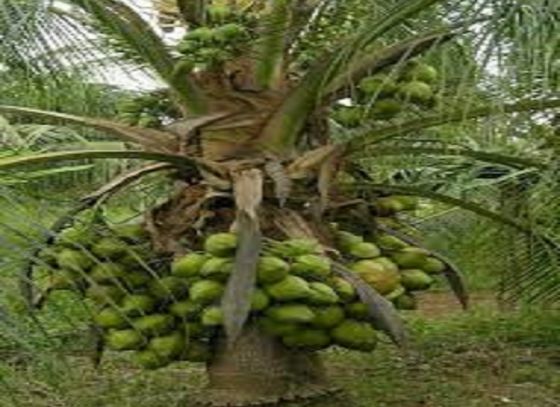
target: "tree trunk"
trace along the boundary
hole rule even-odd
[[[209,384],[208,388],[197,402],[197,405],[214,406],[253,406],[276,405],[286,402],[306,402],[334,392],[328,385],[324,368],[319,355],[315,352],[304,352],[286,348],[281,342],[260,332],[255,326],[249,325],[236,344],[229,349],[224,337],[218,340],[214,358],[207,365]]]

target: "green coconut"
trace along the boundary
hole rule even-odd
[[[94,302],[99,305],[106,305],[116,303],[122,299],[126,295],[126,291],[120,287],[112,285],[106,285],[94,284],[87,289],[85,293],[86,298],[90,299]]]
[[[63,230],[57,237],[56,241],[57,243],[66,247],[73,248],[77,247],[80,248],[89,248],[95,241],[97,237],[95,232],[92,228],[86,227],[72,227]]]
[[[286,347],[310,350],[318,350],[323,349],[329,346],[331,342],[331,339],[325,331],[317,329],[302,329],[290,334],[283,336],[282,340]]]
[[[403,79],[410,81],[419,81],[427,83],[435,83],[438,77],[438,72],[433,66],[423,63],[416,62],[411,64],[405,71],[403,75]]]
[[[145,241],[149,239],[149,234],[145,228],[139,223],[128,223],[112,226],[112,231],[120,238],[127,242],[132,243],[139,243]]]
[[[177,259],[172,263],[171,269],[171,273],[177,277],[186,278],[198,277],[203,266],[208,259],[208,255],[201,253],[190,253]]]
[[[74,290],[84,285],[84,279],[77,272],[69,270],[56,270],[48,277],[48,281],[47,285],[49,289],[54,290]]]
[[[396,237],[388,234],[384,234],[376,237],[376,242],[379,247],[384,250],[397,250],[405,248],[409,246],[407,243]]]
[[[265,309],[269,306],[270,302],[270,299],[263,289],[256,288],[253,293],[251,299],[251,310],[255,312],[261,311]]]
[[[260,284],[269,284],[277,282],[283,279],[288,276],[290,269],[290,265],[279,257],[271,256],[264,256],[259,259],[257,267],[257,282]]]
[[[363,242],[364,241],[363,237],[346,231],[338,231],[335,236],[336,244],[339,249],[343,251],[348,251],[353,246]]]
[[[352,320],[346,320],[330,331],[330,334],[335,343],[349,349],[369,352],[375,349],[378,341],[377,333],[369,323]]]
[[[311,290],[307,300],[310,304],[319,305],[329,305],[336,304],[340,299],[333,288],[323,283],[317,282],[310,282],[309,286]]]
[[[189,321],[191,322],[186,322],[183,326],[183,331],[188,338],[200,338],[204,337],[208,330],[206,327],[199,322]]]
[[[393,303],[397,309],[402,310],[413,310],[417,309],[417,303],[416,299],[413,295],[409,293],[406,293],[398,297],[393,300]]]
[[[379,257],[373,260],[374,262],[379,264],[386,269],[390,271],[394,271],[396,272],[399,270],[398,265],[389,258],[387,257]]]
[[[403,211],[405,207],[400,200],[393,197],[381,197],[376,199],[374,203],[374,207],[377,214],[383,216],[393,215],[398,212]]]
[[[225,288],[221,283],[216,281],[210,280],[201,280],[196,282],[191,286],[189,291],[191,300],[195,303],[204,305],[209,304],[219,299],[223,294]]]
[[[151,350],[143,350],[134,353],[133,358],[133,362],[137,365],[144,369],[151,370],[161,368],[167,366],[170,362],[170,360],[164,357],[159,355],[155,352]]]
[[[186,295],[188,291],[188,286],[185,280],[174,276],[168,276],[166,277],[158,278],[151,281],[148,287],[149,293],[156,298],[161,300],[180,299]]]
[[[152,351],[159,356],[167,359],[171,359],[176,357],[180,355],[184,348],[186,343],[185,337],[178,331],[174,331],[164,336],[155,337],[150,340],[148,344],[147,349]]]
[[[374,243],[366,242],[362,242],[351,246],[348,253],[354,257],[361,259],[370,259],[378,257],[381,253],[378,247]]]
[[[345,313],[342,307],[335,305],[324,307],[313,307],[312,310],[315,314],[315,318],[311,321],[311,325],[317,328],[328,329],[334,327],[338,325],[343,321],[345,317]]]
[[[337,109],[332,115],[335,121],[339,122],[342,125],[349,128],[354,128],[360,126],[365,119],[365,113],[362,107],[342,107]]]
[[[428,257],[424,262],[424,263],[421,267],[421,269],[430,274],[437,274],[441,273],[445,271],[446,267],[445,263],[438,259],[434,257]]]
[[[371,260],[362,260],[355,263],[351,266],[351,270],[355,272],[369,285],[382,295],[388,294],[397,288],[400,283],[400,274],[393,270],[389,270],[379,263]]]
[[[389,96],[393,95],[397,91],[398,87],[396,83],[392,78],[387,75],[383,74],[379,74],[362,79],[358,85],[359,90],[368,95]]]
[[[69,249],[63,249],[58,253],[57,260],[58,265],[60,268],[82,273],[86,271],[93,264],[93,260],[85,253],[81,251]]]
[[[385,295],[385,298],[390,301],[395,300],[393,299],[397,298],[406,292],[406,290],[403,285],[399,285],[396,289],[389,293],[390,294]]]
[[[115,260],[127,253],[127,245],[122,241],[116,238],[106,237],[101,239],[94,244],[91,249],[94,254],[99,257],[104,259]]]
[[[106,344],[108,348],[118,351],[131,350],[135,350],[141,348],[145,341],[144,337],[138,332],[132,329],[125,330],[113,330],[107,333],[104,338]]]
[[[112,328],[117,329],[123,328],[128,326],[127,320],[125,316],[121,311],[114,308],[108,307],[100,311],[93,317],[94,321],[99,327],[103,328],[108,329]]]
[[[120,309],[123,313],[129,316],[138,316],[147,314],[153,311],[156,305],[156,301],[150,296],[143,294],[135,294],[124,297],[122,300]]]
[[[402,268],[411,269],[422,268],[426,261],[430,253],[423,249],[414,247],[407,247],[396,252],[391,255],[392,259],[398,266]]]
[[[234,264],[234,260],[230,258],[211,257],[203,264],[200,270],[200,275],[205,278],[219,281],[223,282],[227,281],[233,270]]]
[[[353,302],[345,306],[345,311],[347,316],[353,319],[364,321],[367,321],[371,319],[370,312],[367,304],[360,302]]]
[[[328,258],[324,256],[314,255],[304,255],[296,257],[291,267],[291,273],[302,278],[313,280],[320,280],[325,278],[331,273],[331,264]]]
[[[375,102],[371,111],[370,114],[374,119],[388,120],[393,118],[399,114],[403,111],[403,107],[402,102],[395,99],[382,99]]]
[[[266,293],[277,301],[290,301],[304,299],[308,298],[312,292],[307,281],[297,276],[289,276],[274,284],[265,286]]]
[[[214,37],[218,42],[223,43],[232,43],[247,36],[247,29],[243,26],[239,24],[234,23],[230,23],[219,27],[215,29]]]
[[[126,286],[134,289],[146,286],[150,281],[154,278],[147,273],[139,271],[133,271],[131,272],[126,272],[120,279]]]
[[[113,282],[117,279],[122,277],[126,275],[126,271],[120,264],[114,263],[98,263],[92,268],[90,272],[90,276],[95,282],[102,283],[108,283]]]
[[[219,326],[223,324],[224,320],[223,310],[218,306],[210,306],[202,310],[201,319],[202,325],[211,327],[215,326]]]
[[[169,306],[169,312],[175,316],[181,318],[188,320],[197,320],[202,310],[202,306],[190,300],[185,300],[183,301],[175,302]]]
[[[340,299],[344,302],[349,302],[355,299],[357,295],[356,291],[352,284],[343,278],[341,277],[333,277],[328,280],[328,284],[332,287]]]
[[[200,27],[195,29],[188,32],[184,40],[189,41],[193,41],[208,44],[206,43],[211,43],[214,39],[215,32],[214,29],[207,27]]]
[[[267,317],[262,317],[257,320],[257,325],[261,331],[271,336],[276,336],[274,337],[289,335],[296,332],[299,328],[299,325],[296,323],[292,323],[280,322],[271,318]]]
[[[173,329],[174,324],[174,320],[173,316],[166,314],[151,314],[153,315],[148,315],[137,318],[132,323],[133,328],[145,335],[153,335],[155,336],[162,335],[168,332]]]
[[[235,253],[237,246],[238,240],[236,235],[231,233],[219,233],[212,235],[208,236],[204,244],[204,250],[211,255],[217,257],[232,257]]]
[[[415,103],[422,104],[429,104],[432,100],[434,96],[432,89],[429,84],[417,80],[407,82],[400,85],[398,93],[403,100],[408,101]]]
[[[320,252],[320,247],[317,241],[308,239],[292,239],[273,243],[269,249],[270,253],[280,257],[290,259],[305,255],[315,254]]]
[[[401,270],[401,282],[404,287],[409,291],[413,291],[426,290],[430,288],[434,281],[433,278],[426,273],[422,270],[416,269]]]
[[[312,322],[315,317],[315,314],[309,306],[301,304],[286,304],[284,305],[275,305],[271,307],[266,310],[266,316],[278,322],[287,323],[307,323]]]

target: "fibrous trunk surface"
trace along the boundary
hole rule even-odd
[[[315,352],[299,352],[287,348],[279,341],[262,333],[254,325],[249,325],[234,346],[228,347],[226,339],[218,339],[214,358],[209,362],[207,367],[209,386],[201,397],[197,400],[195,405],[204,406],[249,406],[284,405],[291,403],[306,403],[337,392],[335,388],[329,386],[321,359]]]

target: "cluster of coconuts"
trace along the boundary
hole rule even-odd
[[[152,95],[148,94],[124,100],[117,104],[117,117],[119,121],[128,125],[149,128],[157,128],[161,127],[162,119],[170,114],[170,110],[171,102],[168,98],[161,95]]]
[[[381,73],[362,79],[358,85],[358,97],[353,106],[339,108],[333,112],[333,118],[342,125],[349,128],[357,127],[367,120],[390,120],[405,112],[406,106],[433,107],[436,101],[434,90],[434,85],[438,77],[438,71],[432,66],[417,60],[410,60],[400,72]],[[360,105],[361,101],[366,102]]]
[[[320,248],[316,241],[302,239],[294,239],[273,242],[265,248],[257,264],[256,284],[251,301],[251,322],[255,324],[265,333],[275,337],[287,347],[301,350],[314,351],[337,345],[356,350],[372,351],[377,342],[377,334],[368,320],[367,307],[362,306],[352,285],[343,279],[332,274],[330,259],[320,254]],[[204,305],[196,321],[203,326],[220,327],[223,321],[221,299],[227,281],[233,270],[237,236],[229,233],[220,233],[207,237],[204,247],[204,252],[188,254],[175,260],[172,266],[172,274],[191,282],[185,302]]]
[[[147,369],[156,369],[177,361],[205,362],[212,357],[213,343],[223,332],[222,297],[234,267],[234,258],[238,243],[237,236],[231,233],[218,233],[207,236],[201,250],[178,256],[174,259],[162,258],[153,252],[146,232],[140,224],[131,223],[109,227],[75,226],[61,231],[53,244],[40,251],[35,267],[45,290],[75,290],[92,306],[94,323],[103,331],[105,346],[111,350],[129,352],[137,365]],[[372,351],[377,345],[377,333],[371,322],[368,306],[360,300],[353,285],[332,272],[330,259],[323,254],[317,242],[303,239],[268,242],[257,263],[256,285],[251,300],[250,322],[288,347],[308,351],[317,351],[334,345],[358,351]],[[334,228],[336,246],[346,266],[400,309],[415,309],[416,303],[413,292],[430,288],[435,274],[442,272],[447,266],[426,252],[389,235],[377,235],[369,242],[360,236]],[[393,212],[411,208],[412,202],[406,197],[380,197],[376,205]]]
[[[192,70],[196,67],[210,67],[218,65],[226,61],[239,54],[240,47],[251,38],[250,29],[253,21],[243,14],[237,14],[228,7],[216,5],[208,7],[207,14],[206,25],[197,28],[188,32],[177,46],[177,50],[183,55],[179,63],[182,69],[189,66]]]

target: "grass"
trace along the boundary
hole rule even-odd
[[[485,304],[466,313],[431,314],[429,309],[406,316],[413,340],[411,348],[405,352],[383,342],[375,353],[367,354],[338,350],[325,352],[326,365],[334,383],[344,388],[353,399],[356,407],[457,407],[485,407],[494,406],[543,407],[560,405],[560,312],[537,309],[525,309],[503,313]],[[0,382],[4,391],[0,392],[0,407],[30,406],[37,407],[73,406],[88,407],[167,407],[175,405],[178,398],[193,394],[202,388],[205,381],[203,367],[180,363],[156,372],[143,372],[136,369],[121,355],[110,354],[105,359],[99,372],[93,369],[85,351],[76,356],[59,353],[53,349],[44,348],[34,351],[30,344],[26,352],[12,355],[0,363]],[[63,346],[83,348],[84,344],[67,344]]]

